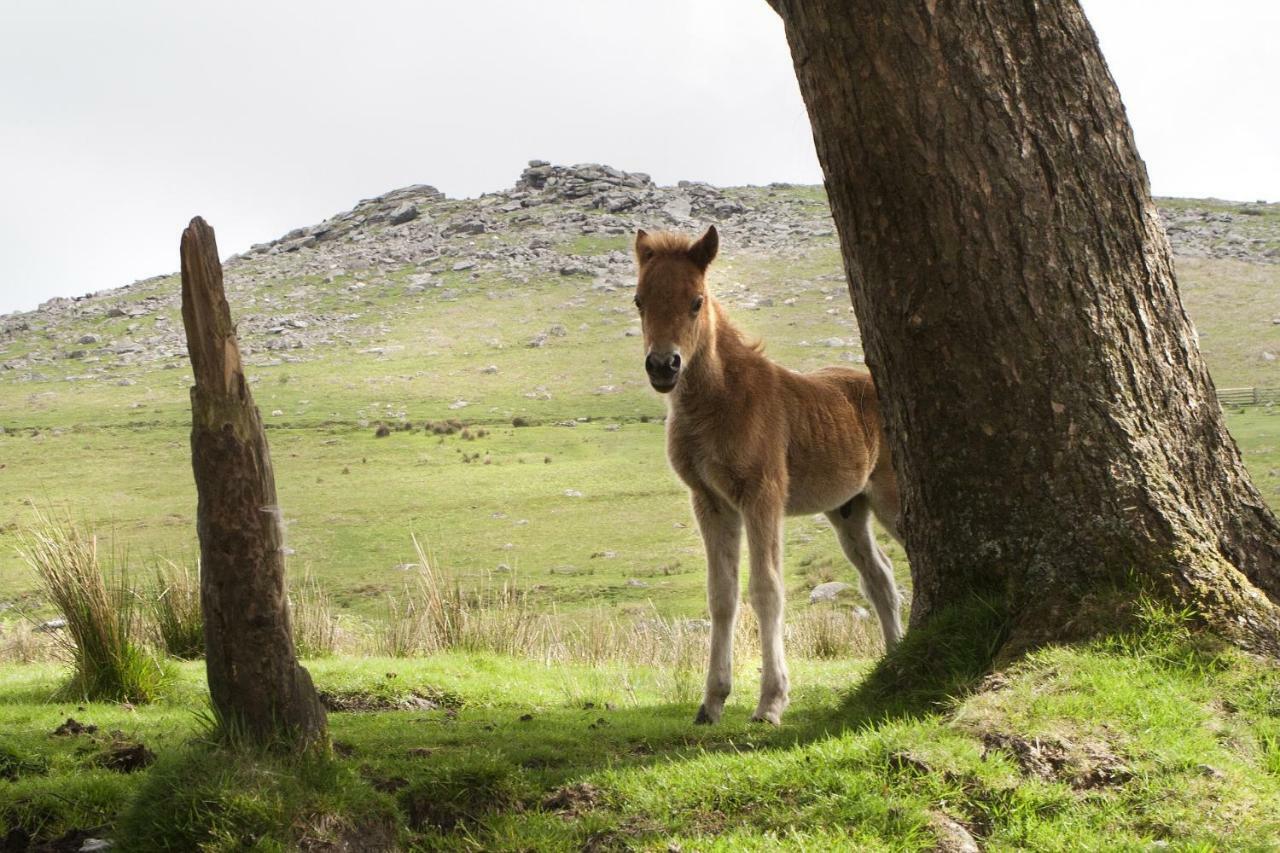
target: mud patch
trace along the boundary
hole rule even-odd
[[[103,839],[103,829],[71,829],[57,839],[46,841],[34,841],[25,829],[13,828],[0,841],[0,852],[5,853],[79,853],[79,851],[97,851],[111,849],[111,844]]]
[[[114,740],[94,762],[99,766],[118,773],[131,773],[144,769],[154,763],[156,755],[142,743],[128,741],[113,731]]]
[[[554,812],[568,819],[575,818],[584,812],[594,808],[602,798],[601,791],[594,785],[584,782],[579,782],[556,789],[543,799],[541,806],[544,810]]]
[[[332,816],[317,816],[307,821],[299,833],[297,849],[306,853],[382,853],[399,849],[396,843],[396,832],[394,826],[388,823],[371,823],[353,826]]]
[[[1029,738],[997,732],[986,732],[981,735],[985,755],[998,750],[1013,757],[1025,775],[1053,782],[1064,782],[1075,788],[1084,790],[1121,784],[1134,777],[1133,771],[1104,745],[1096,743],[1073,744],[1064,740],[1048,737]]]
[[[81,723],[73,718],[69,717],[65,722],[57,727],[52,733],[55,736],[77,736],[85,734],[95,734],[98,730],[98,726],[94,725]]]

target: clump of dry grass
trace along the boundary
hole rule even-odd
[[[143,645],[137,596],[130,587],[128,573],[121,560],[105,567],[99,553],[97,536],[67,521],[56,521],[38,514],[36,522],[19,537],[19,553],[36,574],[44,592],[66,621],[65,631],[54,635],[55,641],[74,666],[75,676],[69,688],[73,695],[92,700],[146,702],[159,696],[168,672]]]
[[[294,643],[297,654],[302,658],[315,658],[332,656],[337,652],[342,638],[342,632],[329,594],[308,568],[299,584],[292,588],[290,599],[290,609]]]
[[[464,590],[458,578],[446,567],[438,563],[414,536],[413,540],[417,561],[412,576],[407,579],[399,596],[388,595],[385,616],[376,629],[375,647],[379,653],[394,656],[450,651],[461,651],[521,655],[540,644],[539,636],[546,627],[545,619],[530,608],[525,594],[509,581],[496,582],[490,574],[477,591]]]
[[[800,658],[827,659],[876,656],[883,650],[882,634],[877,623],[864,612],[859,613],[847,608],[821,603],[789,615],[786,626],[785,641],[790,653]]]
[[[186,565],[166,560],[157,563],[154,570],[154,586],[151,592],[149,605],[157,646],[170,656],[182,660],[200,659],[204,652],[203,622],[200,598],[199,569],[193,574]]]
[[[642,614],[622,614],[602,608],[569,618],[533,611],[525,594],[508,579],[498,583],[488,575],[477,590],[464,590],[460,580],[441,564],[414,538],[417,563],[399,595],[388,595],[384,618],[375,625],[374,652],[399,657],[452,651],[497,653],[531,658],[547,663],[623,664],[656,666],[670,683],[672,697],[697,696],[709,651],[709,624],[706,620],[664,617],[651,607]],[[789,613],[785,635],[789,655],[800,658],[868,657],[879,652],[879,630],[871,620],[847,608],[817,605]],[[735,661],[740,664],[759,656],[758,626],[752,609],[744,604],[741,608],[735,632]]]
[[[35,630],[29,622],[24,620],[0,621],[0,661],[7,662],[28,663],[49,660],[55,657],[56,651],[51,633]]]

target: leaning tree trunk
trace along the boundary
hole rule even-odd
[[[212,701],[222,724],[261,743],[298,746],[324,741],[327,719],[307,671],[298,664],[293,644],[285,586],[282,535],[272,467],[260,417],[243,374],[238,345],[225,296],[214,233],[198,216],[181,235],[182,313],[195,380],[191,393],[193,420],[191,440],[193,465],[198,494],[198,529],[201,551],[201,599],[204,621],[207,676]]]
[[[905,536],[915,585],[911,626],[924,625],[952,600],[976,590],[998,597],[1011,612],[1015,647],[1104,629],[1108,610],[1137,587],[1198,609],[1207,621],[1245,645],[1276,651],[1280,625],[1280,528],[1240,462],[1176,287],[1171,255],[1117,90],[1077,0],[769,0],[783,19],[825,177],[869,365],[875,373],[903,491]]]

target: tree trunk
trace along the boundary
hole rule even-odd
[[[198,495],[198,531],[201,549],[201,600],[203,609],[208,683],[215,711],[223,725],[260,743],[299,746],[325,741],[327,719],[307,672],[296,660],[285,588],[282,535],[272,467],[261,421],[243,374],[237,341],[224,291],[214,232],[199,216],[183,233],[181,244],[182,313],[195,380],[192,393],[192,460]]]
[[[1197,610],[1207,622],[1247,647],[1277,651],[1280,632],[1280,526],[1247,475],[1225,425],[1195,335],[1178,295],[1170,252],[1117,90],[1077,0],[769,0],[783,19],[825,178],[869,365],[875,374],[903,492],[905,537],[915,586],[911,626],[927,624],[948,602],[975,591],[995,597],[1011,614],[1013,648],[1098,633],[1137,589]]]

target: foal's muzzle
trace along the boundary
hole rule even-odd
[[[662,393],[667,393],[675,387],[681,364],[681,358],[679,353],[658,354],[651,352],[645,358],[645,368],[653,388]]]

